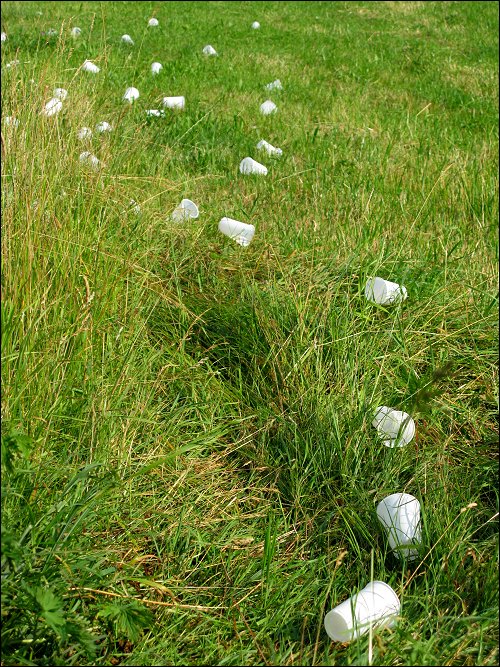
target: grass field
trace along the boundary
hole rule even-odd
[[[483,2],[6,2],[2,7],[2,235],[2,665],[497,665],[498,659],[498,3]],[[331,642],[322,626],[325,614],[373,579],[390,583],[402,601],[398,624],[346,643]],[[382,498],[396,492],[411,493],[422,503],[421,557],[413,564],[392,555],[374,509]],[[403,448],[385,448],[370,423],[379,404],[408,412],[416,422],[415,440]],[[409,298],[391,308],[368,303],[363,290],[369,275],[406,285]],[[217,230],[224,215],[256,226],[253,243],[243,248]],[[184,196],[199,204],[199,219],[174,223],[170,214]],[[185,95],[186,109],[151,119],[144,111],[161,108],[162,97]],[[40,113],[56,86],[69,91],[60,113],[48,118]],[[240,175],[238,165],[248,155],[269,167],[266,177]],[[108,121],[114,129],[82,143],[76,132]],[[281,158],[271,158],[254,148],[261,138],[284,150]],[[141,96],[132,106],[121,100],[127,86],[137,86]],[[99,157],[98,171],[78,160],[84,149]],[[278,105],[278,113],[262,117],[258,106],[268,98]],[[80,70],[86,58],[101,67],[96,75]],[[263,86],[279,78],[284,90],[269,92]],[[201,55],[208,43],[219,52],[216,58]],[[158,77],[150,74],[154,60],[164,65]],[[132,36],[134,46],[119,42],[124,32]],[[70,37],[73,26],[81,27],[80,39]]]

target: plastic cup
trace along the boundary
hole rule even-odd
[[[203,54],[209,56],[216,56],[217,54],[216,50],[210,45],[208,45],[203,48]]]
[[[71,31],[71,36],[75,39],[76,39],[80,36],[82,31],[81,30],[79,27],[73,27]]]
[[[121,37],[121,40],[122,42],[130,45],[134,45],[134,42],[130,36],[131,35],[125,34]]]
[[[5,126],[11,126],[15,128],[19,127],[19,121],[16,117],[7,116],[2,119]]]
[[[6,64],[6,69],[9,69],[16,66],[20,64],[20,61],[18,60],[14,60]]]
[[[99,160],[96,156],[92,155],[89,151],[85,151],[80,154],[79,158],[80,162],[87,164],[89,164],[92,168],[97,169],[99,168],[100,161]]]
[[[160,110],[153,109],[149,110],[146,110],[146,115],[149,117],[164,117],[165,113],[163,110]]]
[[[402,411],[395,410],[386,406],[381,406],[376,409],[374,418],[371,424],[377,429],[379,436],[383,439],[383,444],[391,448],[396,447],[401,447],[410,443],[415,434],[415,422],[408,414]]]
[[[282,156],[282,150],[273,146],[265,140],[262,140],[257,143],[256,148],[259,150],[265,150],[269,156]]]
[[[255,233],[255,228],[253,225],[244,223],[224,216],[220,221],[218,227],[219,231],[236,241],[240,245],[244,247],[249,245],[252,240]]]
[[[159,74],[162,69],[163,69],[162,64],[158,62],[154,62],[151,66],[151,71],[153,75],[155,75]]]
[[[85,71],[92,73],[98,73],[100,72],[100,68],[89,60],[86,60],[83,64],[82,68],[84,72]]]
[[[134,87],[130,87],[128,88],[127,88],[123,97],[123,101],[127,101],[131,104],[137,99],[138,99],[140,95],[138,89]]]
[[[91,128],[86,127],[82,127],[78,132],[77,135],[78,139],[83,140],[89,139],[91,138],[93,133],[92,132]]]
[[[106,121],[102,121],[96,125],[96,132],[100,133],[111,132],[112,130],[112,126]]]
[[[400,601],[394,590],[387,584],[381,581],[373,581],[356,594],[327,613],[324,620],[325,629],[331,640],[341,642],[349,642],[365,634],[372,625],[379,628],[391,627],[396,623],[400,608]]]
[[[199,214],[199,210],[196,204],[192,201],[188,199],[183,199],[173,212],[172,215],[172,219],[176,222],[181,222],[187,220],[191,218],[194,219],[198,218]]]
[[[398,558],[404,557],[412,561],[418,557],[418,550],[414,546],[421,543],[420,508],[419,502],[414,496],[404,493],[395,493],[383,499],[376,508],[377,516],[387,532],[390,547]]]
[[[407,298],[407,291],[405,287],[393,282],[387,281],[379,277],[375,277],[368,280],[365,287],[365,296],[367,300],[382,305],[387,305],[400,302]]]
[[[254,29],[259,29],[260,27],[260,23],[258,21],[254,21],[251,25],[251,28]]]
[[[242,160],[240,164],[239,169],[241,173],[246,175],[253,174],[265,175],[269,172],[265,166],[249,157],[247,157]]]
[[[67,90],[66,90],[62,88],[55,88],[53,92],[54,97],[62,101],[64,101],[66,98],[68,94]]]
[[[185,106],[185,100],[184,96],[179,96],[175,97],[163,97],[163,105],[168,108],[177,109],[183,109]]]
[[[151,27],[156,27],[159,25],[159,21],[155,18],[151,18],[148,22],[148,26]]]
[[[5,32],[1,32],[1,42],[5,42],[7,40],[7,36]]]
[[[141,210],[140,206],[135,200],[131,199],[130,201],[130,205],[131,209],[136,215],[140,215],[141,214]]]
[[[272,101],[268,100],[267,99],[260,107],[260,112],[264,115],[268,115],[276,112],[277,111],[277,107]]]
[[[58,97],[54,97],[46,104],[42,113],[46,116],[50,117],[59,113],[63,106],[62,102]]]
[[[268,90],[281,90],[284,88],[283,87],[280,80],[276,78],[276,80],[266,85],[265,88]]]

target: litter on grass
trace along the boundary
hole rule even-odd
[[[152,62],[151,68],[152,74],[155,75],[159,74],[160,72],[163,68],[160,62],[154,62],[153,64]]]
[[[383,278],[375,277],[368,280],[365,287],[365,298],[369,301],[381,305],[388,305],[400,302],[407,298],[407,291],[405,287],[396,283],[384,280]]]
[[[90,165],[94,169],[98,169],[100,164],[99,159],[88,151],[85,151],[80,154],[79,159],[82,163]]]
[[[405,446],[410,443],[415,434],[415,422],[408,414],[402,411],[395,410],[386,406],[381,406],[376,409],[374,418],[372,424],[376,429],[385,446],[392,448]]]
[[[151,27],[156,27],[159,25],[159,21],[155,18],[151,18],[148,23],[148,26]]]
[[[85,71],[92,73],[98,73],[100,72],[100,68],[89,60],[85,60],[84,64],[83,62],[82,70]]]
[[[134,212],[136,215],[140,215],[141,213],[141,209],[139,205],[134,199],[130,200],[130,205],[132,212]]]
[[[71,31],[71,35],[74,39],[78,38],[81,34],[82,32],[80,28],[78,27],[73,27]]]
[[[209,56],[216,56],[217,54],[216,50],[210,45],[206,45],[203,49],[203,54]]]
[[[1,32],[1,42],[5,42],[7,40],[7,36],[5,32]]]
[[[83,127],[78,131],[77,135],[78,139],[83,140],[89,139],[91,138],[93,133],[92,132],[91,128],[87,127]]]
[[[49,117],[58,114],[61,110],[63,105],[61,99],[55,97],[50,100],[46,104],[42,112],[45,116]]]
[[[15,60],[6,64],[6,69],[9,69],[20,64],[20,62],[19,60]]]
[[[19,127],[19,121],[17,118],[10,116],[5,116],[2,120],[5,126],[11,126],[15,128]]]
[[[139,98],[140,95],[138,89],[134,87],[128,87],[125,92],[124,96],[122,97],[123,101],[127,101],[132,104],[135,100]]]
[[[268,115],[276,112],[277,110],[277,106],[270,100],[266,100],[260,107],[260,112],[264,115]]]
[[[241,173],[247,175],[252,174],[267,175],[268,171],[266,167],[260,163],[256,161],[250,157],[247,157],[242,160],[240,164],[239,169]]]
[[[283,87],[280,80],[276,78],[276,80],[266,85],[265,88],[266,89],[270,91],[273,90],[281,90],[284,88]]]
[[[227,217],[224,217],[220,220],[218,228],[220,232],[231,238],[239,244],[244,247],[248,246],[254,237],[255,232],[255,228],[253,225],[244,223]]]
[[[111,132],[113,128],[112,127],[107,121],[103,121],[99,123],[98,123],[95,128],[96,132],[101,133]]]
[[[121,40],[122,42],[130,45],[134,45],[134,42],[130,36],[131,35],[125,34],[123,36],[122,34]]]
[[[172,215],[172,219],[176,222],[181,222],[187,220],[191,218],[194,219],[198,218],[199,214],[199,210],[196,204],[192,201],[188,199],[183,199],[173,212]]]
[[[146,110],[146,115],[149,117],[163,117],[166,115],[165,114],[164,110],[160,110],[152,109],[150,110]]]
[[[256,148],[259,150],[265,150],[269,156],[282,156],[282,150],[273,146],[265,140],[262,140],[257,143]]]
[[[421,542],[420,509],[420,503],[414,496],[404,493],[394,493],[384,498],[378,505],[376,510],[378,518],[386,530],[390,547],[397,558],[405,557],[410,561],[418,558],[418,549],[414,548]]]
[[[163,97],[163,105],[168,108],[177,109],[183,109],[185,106],[185,100],[184,96],[172,97]]]
[[[251,26],[252,29],[259,29],[260,27],[260,23],[258,21],[254,21]]]
[[[66,90],[62,88],[56,88],[53,92],[54,97],[59,99],[63,102],[65,100],[68,94],[67,90]]]

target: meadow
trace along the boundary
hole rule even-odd
[[[1,240],[2,496],[1,662],[6,665],[497,665],[498,658],[498,2],[24,2],[2,1],[2,236]],[[324,615],[373,579],[391,584],[402,602],[398,624],[345,643],[331,642],[323,626]],[[413,494],[422,506],[422,542],[419,559],[411,563],[392,554],[375,512],[378,501],[395,491]],[[371,422],[379,404],[406,411],[416,422],[416,436],[405,448],[384,448]],[[389,308],[368,302],[363,292],[368,277],[378,275],[407,287],[408,299]],[[244,248],[217,230],[223,215],[256,226],[252,243]],[[177,223],[170,216],[183,197],[199,205],[199,218]],[[163,96],[185,96],[185,109],[150,118],[145,110],[161,108]],[[40,113],[58,86],[69,92],[60,112],[49,118]],[[242,176],[237,167],[247,155],[267,165],[267,176]],[[269,157],[254,148],[261,138],[282,149],[282,157]],[[101,161],[96,171],[78,158],[87,149]],[[130,85],[141,91],[133,105],[121,100]],[[264,117],[258,107],[269,98],[279,109]],[[81,71],[86,58],[101,68],[98,74]],[[280,78],[284,90],[268,92],[264,85]],[[77,137],[83,125],[95,131],[86,142]],[[108,121],[113,131],[97,134],[95,125]],[[157,77],[150,73],[154,60],[164,65]],[[218,56],[201,54],[209,43]],[[135,44],[119,41],[126,32]]]

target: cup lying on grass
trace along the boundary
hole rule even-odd
[[[130,36],[131,35],[125,34],[123,36],[122,34],[121,40],[122,42],[130,45],[134,45],[134,42]]]
[[[148,23],[148,26],[151,27],[156,27],[159,25],[159,21],[155,18],[151,18]]]
[[[45,116],[49,117],[58,114],[61,110],[63,105],[61,99],[55,97],[50,100],[46,104],[42,112]]]
[[[260,27],[260,23],[258,21],[254,21],[251,25],[251,28],[254,29],[259,29]]]
[[[260,163],[254,160],[250,157],[247,157],[242,160],[240,164],[239,169],[241,173],[247,175],[252,174],[267,175],[268,171],[266,167]]]
[[[85,71],[92,73],[98,73],[100,72],[100,68],[89,60],[85,60],[84,64],[83,62],[82,70]]]
[[[396,623],[400,608],[400,601],[394,590],[387,583],[380,581],[372,581],[359,592],[327,613],[324,620],[324,627],[331,640],[341,642],[349,642],[368,632],[370,626],[379,628],[391,627]]]
[[[10,126],[16,128],[19,126],[19,121],[17,118],[10,116],[5,116],[2,120],[5,126]]]
[[[89,151],[85,151],[80,154],[79,158],[80,162],[81,162],[90,166],[96,170],[100,167],[100,162],[98,158],[90,153]]]
[[[419,501],[413,496],[405,493],[395,493],[384,498],[377,506],[377,516],[387,532],[389,544],[396,557],[412,560],[418,558],[418,550],[415,546],[421,543],[420,509]]]
[[[53,92],[54,97],[59,99],[59,100],[63,101],[67,98],[68,92],[66,89],[62,88],[55,88]]]
[[[265,89],[270,90],[281,90],[284,88],[283,87],[280,80],[276,78],[276,80],[270,83],[265,86]]]
[[[192,201],[188,199],[183,199],[179,205],[174,210],[172,214],[172,219],[176,222],[181,222],[190,219],[194,219],[198,218],[199,214],[199,210],[196,204]]]
[[[210,45],[206,45],[203,49],[203,54],[207,56],[216,56],[217,54],[216,50]]]
[[[91,138],[93,133],[92,132],[91,128],[85,127],[81,127],[77,134],[78,139],[82,140],[83,141]]]
[[[381,406],[376,409],[374,418],[372,422],[382,440],[384,445],[391,448],[404,446],[410,443],[415,434],[415,422],[408,414],[402,411],[395,410],[386,406]]]
[[[164,110],[160,110],[152,109],[150,110],[146,110],[146,115],[149,117],[163,117],[166,115],[165,114]]]
[[[112,127],[107,121],[103,121],[99,123],[98,123],[95,128],[96,132],[101,133],[108,133],[112,131]]]
[[[134,87],[128,87],[125,92],[124,96],[123,97],[123,101],[127,101],[131,104],[137,99],[138,99],[140,95],[138,89]]]
[[[82,32],[80,28],[75,26],[76,27],[73,27],[71,31],[71,36],[74,38],[72,39],[76,39],[81,35],[81,31]]]
[[[175,109],[184,109],[185,105],[185,100],[184,96],[179,96],[175,97],[163,97],[163,106],[168,108]]]
[[[153,75],[156,75],[160,73],[160,72],[163,68],[160,62],[153,62],[151,66],[151,71]]]
[[[387,281],[380,277],[368,278],[365,288],[365,296],[367,300],[380,305],[388,305],[400,302],[407,298],[407,291],[405,287],[393,282]]]
[[[249,245],[253,238],[255,233],[255,228],[253,225],[244,223],[224,216],[220,221],[218,227],[219,231],[236,241],[240,245],[244,247]]]
[[[257,149],[266,151],[268,155],[273,156],[282,156],[282,150],[273,146],[265,140],[260,140],[256,146]]]
[[[260,112],[264,115],[269,115],[277,112],[277,106],[270,100],[266,100],[260,107]]]

